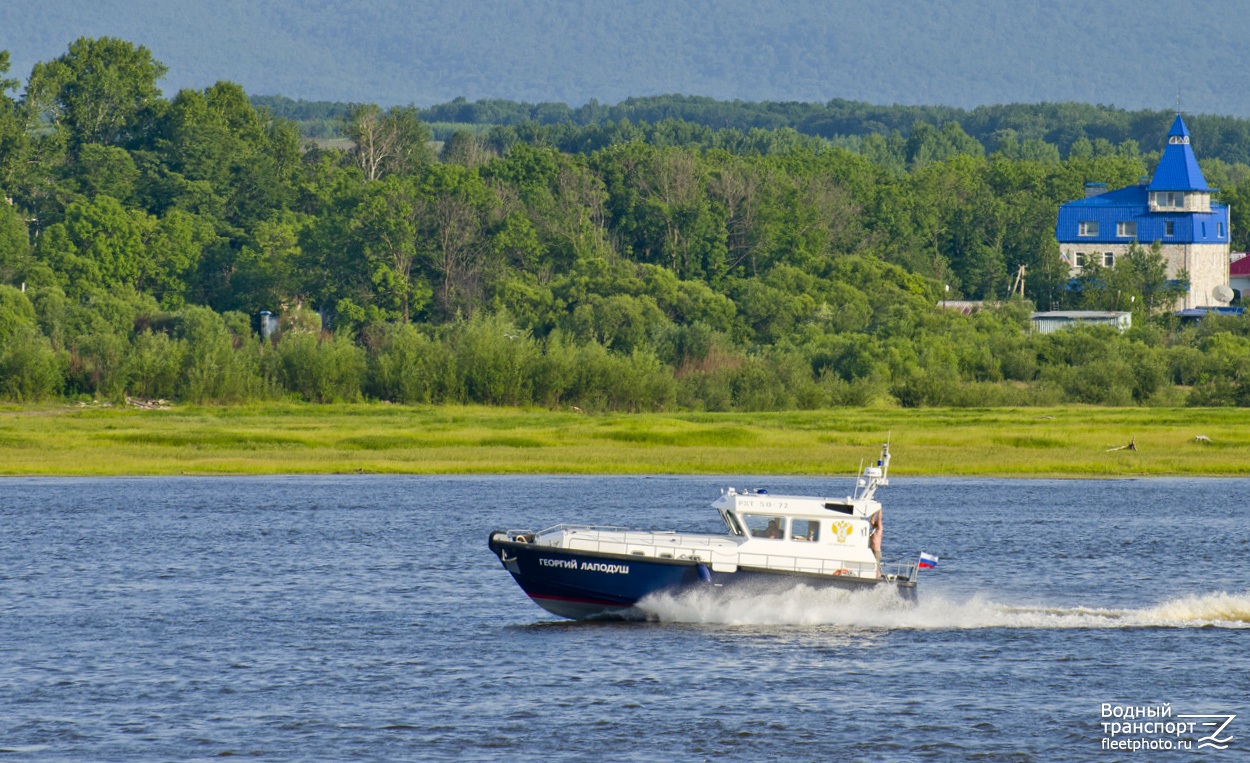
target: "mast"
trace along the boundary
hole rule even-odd
[[[882,453],[876,464],[864,468],[861,475],[857,481],[855,496],[855,500],[871,500],[878,486],[888,486],[888,470],[891,455],[889,451],[889,442],[882,444]]]

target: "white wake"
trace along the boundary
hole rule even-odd
[[[704,589],[673,595],[661,594],[644,599],[638,606],[660,622],[747,625],[841,626],[858,629],[972,629],[985,628],[1086,629],[1160,627],[1183,628],[1209,627],[1226,628],[1250,628],[1250,592],[1235,594],[1221,592],[1176,598],[1150,607],[1131,609],[1111,609],[1074,606],[1013,606],[977,596],[961,601],[928,592],[922,593],[918,603],[905,602],[892,590],[883,587],[862,592],[822,589],[800,585],[782,592],[762,594]]]

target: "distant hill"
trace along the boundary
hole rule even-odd
[[[1178,94],[1185,112],[1250,116],[1250,91],[1242,86],[1242,54],[1250,23],[1245,2],[1117,0],[1006,4],[998,0],[950,0],[919,5],[888,0],[636,0],[627,4],[576,0],[468,0],[459,3],[401,0],[220,0],[208,4],[157,0],[44,0],[0,5],[1,48],[12,51],[14,75],[24,80],[35,62],[57,57],[78,36],[117,36],[146,46],[171,69],[163,87],[169,92],[229,79],[258,94],[279,94],[303,99],[429,105],[459,97],[581,104],[592,98],[614,103],[632,96],[678,93],[728,99],[825,102],[836,98],[882,104],[934,104],[967,108],[996,103],[1073,101],[1158,110],[1174,107]]]

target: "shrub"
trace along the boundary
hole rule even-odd
[[[176,397],[185,361],[186,343],[159,332],[144,331],[135,339],[129,355],[123,366],[125,375],[129,382],[128,389],[134,395],[147,398],[171,398]]]
[[[477,315],[459,327],[455,348],[457,365],[464,380],[465,392],[470,401],[494,405],[524,405],[532,400],[532,371],[539,350],[528,334],[517,329],[505,314],[492,315]]]
[[[367,387],[371,395],[380,399],[406,403],[428,403],[445,399],[445,386],[442,382],[447,370],[455,365],[448,362],[448,353],[443,345],[432,340],[409,323],[384,327],[377,350],[369,358]]]
[[[21,402],[35,401],[55,396],[60,392],[64,379],[64,357],[52,349],[50,341],[32,325],[20,325],[5,334],[0,334],[0,398]]]
[[[297,332],[284,335],[278,344],[276,350],[279,361],[281,384],[286,390],[312,402],[355,401],[361,399],[361,386],[366,367],[365,354],[346,334],[323,338],[311,333]]]
[[[184,309],[175,336],[186,344],[179,391],[179,397],[199,403],[240,401],[260,397],[266,389],[259,372],[259,343],[247,343],[236,349],[233,337],[221,315],[206,307],[193,306]]]

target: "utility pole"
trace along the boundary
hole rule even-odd
[[[1027,270],[1026,265],[1020,264],[1011,290],[1012,295],[1018,294],[1023,300],[1025,292],[1025,277]]]

